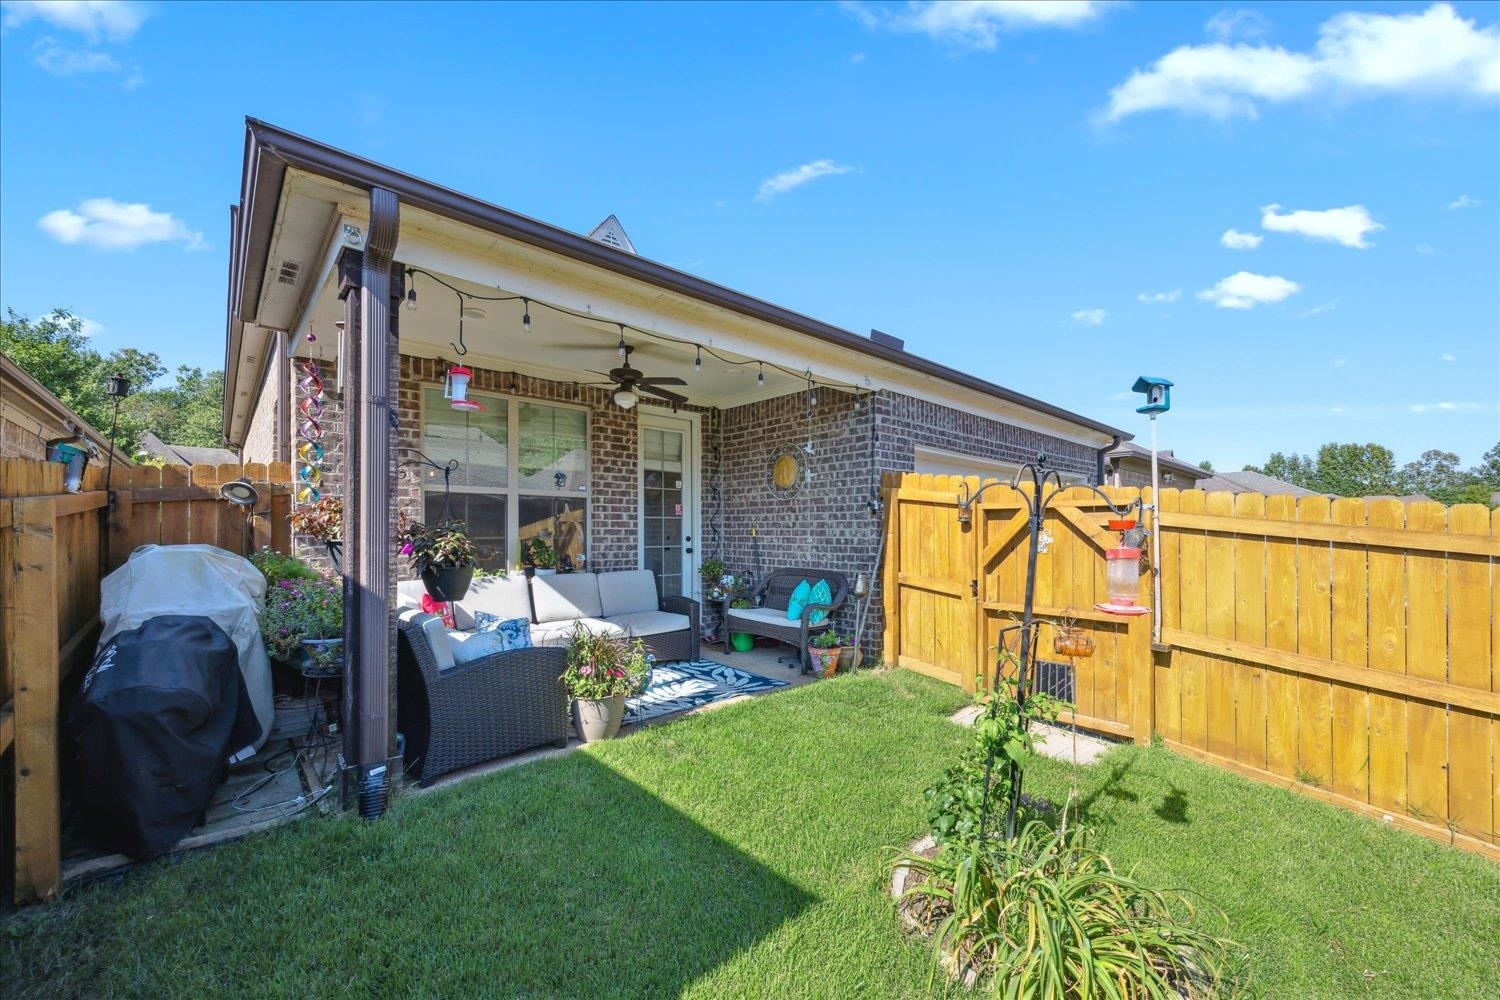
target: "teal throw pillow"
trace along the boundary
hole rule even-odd
[[[832,603],[832,592],[829,583],[825,580],[819,580],[818,584],[812,587],[810,599],[805,603],[815,605],[827,605]],[[814,610],[809,617],[809,624],[815,626],[820,625],[828,616],[828,612],[824,610]]]
[[[807,580],[801,580],[790,596],[787,611],[787,620],[792,621],[800,621],[804,608],[810,601],[813,589]]]

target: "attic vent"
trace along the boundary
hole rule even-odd
[[[296,285],[302,266],[300,262],[283,260],[280,265],[277,275],[277,282],[286,285]]]
[[[900,351],[904,350],[904,340],[879,330],[872,328],[869,336],[872,341],[883,346]]]
[[[610,215],[588,234],[589,238],[601,243],[632,254],[636,253],[634,246],[616,216]]]

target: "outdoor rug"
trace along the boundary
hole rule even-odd
[[[766,677],[709,660],[677,661],[655,664],[646,688],[640,695],[626,699],[625,724],[636,724],[741,695],[755,694],[788,686],[787,682]]]

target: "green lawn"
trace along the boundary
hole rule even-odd
[[[887,857],[922,832],[920,793],[951,757],[963,734],[944,718],[962,699],[954,690],[907,672],[820,682],[397,803],[381,823],[317,818],[178,861],[146,866],[120,884],[99,885],[10,919],[3,934],[4,993],[31,996],[501,996],[898,997],[927,995],[928,951],[899,933],[887,893]],[[1261,786],[1156,749],[1123,747],[1079,777],[1105,851],[1161,886],[1186,890],[1222,910],[1243,950],[1238,964],[1245,993],[1271,997],[1485,997],[1500,994],[1500,866],[1280,790]],[[1033,769],[1033,789],[1062,797],[1070,768],[1044,760]]]

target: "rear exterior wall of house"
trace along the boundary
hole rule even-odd
[[[870,587],[868,610],[861,637],[868,654],[878,650],[882,624],[879,553],[884,521],[878,502],[882,472],[915,470],[917,447],[931,447],[1001,464],[1024,463],[1044,451],[1054,468],[1097,482],[1098,452],[1092,448],[929,401],[886,391],[859,395],[822,388],[812,404],[804,391],[724,409],[688,407],[701,415],[701,512],[698,524],[700,555],[722,557],[730,571],[763,575],[783,566],[835,570],[847,575],[851,588],[862,573]],[[587,568],[604,571],[638,566],[640,412],[615,406],[607,390],[475,367],[470,392],[583,407],[588,413],[589,457]],[[398,444],[404,459],[422,448],[424,390],[442,385],[444,362],[403,355],[400,360]],[[344,462],[342,404],[331,365],[325,365],[323,493],[338,495]],[[778,497],[771,486],[771,467],[782,453],[796,454],[806,471],[799,489]],[[410,469],[397,481],[398,506],[413,517],[423,517],[423,468]],[[245,447],[246,461],[267,461],[265,437],[254,429],[275,423],[260,410],[274,406],[274,395],[262,394]],[[859,603],[852,594],[834,624],[840,631],[853,632]],[[298,553],[326,565],[321,549],[302,541]],[[719,627],[716,609],[704,607],[703,621],[710,630]]]

